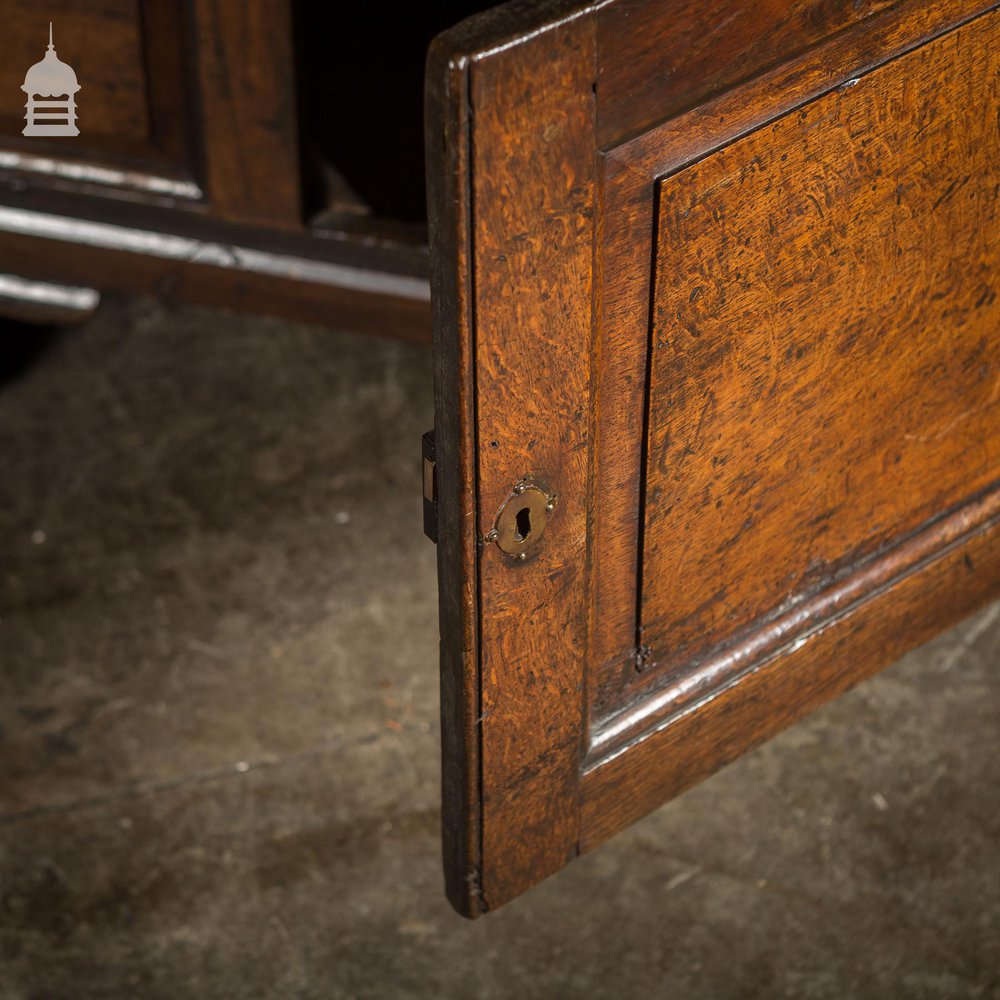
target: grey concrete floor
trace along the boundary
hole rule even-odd
[[[3,1000],[107,998],[730,998],[1000,997],[1000,604],[978,614],[486,920],[464,922],[443,901],[440,868],[434,551],[420,531],[419,434],[432,425],[429,354],[419,349],[312,328],[141,303],[110,303],[88,325],[57,340],[21,377],[0,387],[0,993]]]

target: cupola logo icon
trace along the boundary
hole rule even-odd
[[[27,136],[78,136],[75,95],[81,88],[73,69],[57,57],[52,38],[52,25],[50,21],[49,28],[49,43],[44,58],[29,68],[21,89],[27,94],[26,115],[26,125],[22,133]]]

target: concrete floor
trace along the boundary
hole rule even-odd
[[[420,531],[419,434],[432,425],[429,354],[418,349],[285,324],[140,303],[107,305],[86,327],[58,339],[29,369],[0,388],[0,993],[3,1000],[238,998],[731,998],[950,998],[1000,997],[1000,604],[979,614],[487,919],[468,924],[444,902],[439,864],[435,553]]]

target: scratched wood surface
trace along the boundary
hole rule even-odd
[[[840,573],[1000,478],[1000,303],[997,270],[1000,259],[1000,60],[993,21],[985,18],[822,98],[667,180],[660,185],[642,593],[642,635],[658,670],[675,668],[774,611],[830,583]]]
[[[436,366],[436,430],[439,483],[438,551],[442,641],[443,815],[446,888],[453,905],[466,916],[476,916],[501,905],[570,861],[579,845],[578,781],[584,728],[583,668],[586,636],[587,490],[594,184],[592,67],[595,41],[592,20],[574,17],[575,3],[562,2],[493,11],[446,34],[431,49],[427,95],[427,140],[430,181]],[[555,541],[519,561],[484,540],[516,483],[528,474],[560,498],[547,530]]]
[[[432,216],[440,458],[456,493],[440,510],[445,859],[449,897],[468,916],[494,909],[647,812],[990,599],[1000,590],[995,264],[997,3],[985,0],[770,4],[616,3],[515,2],[444,36],[428,91],[430,163],[445,166]],[[501,502],[524,474],[533,474],[560,495],[557,511],[526,562],[513,562],[487,540]],[[638,641],[656,633],[663,666],[638,656]]]
[[[541,546],[523,563],[490,544],[480,557],[482,844],[481,907],[492,908],[565,865],[575,854],[579,837],[576,791],[584,716],[581,668],[585,656],[589,357],[592,293],[592,211],[594,189],[592,73],[594,37],[592,24],[577,20],[549,31],[545,61],[539,62],[530,48],[512,47],[472,67],[473,150],[486,169],[473,172],[473,199],[477,207],[476,287],[479,537],[486,537],[512,487],[526,474],[560,498],[550,526],[557,544]]]
[[[601,495],[593,510],[594,548],[590,680],[588,687],[591,709],[597,719],[640,696],[656,673],[637,669],[637,627],[641,624],[637,602],[642,494],[645,464],[643,450],[656,216],[655,191],[659,181],[803,105],[902,56],[998,6],[988,0],[905,0],[870,14],[862,24],[836,31],[817,45],[802,47],[802,39],[780,35],[772,40],[775,65],[602,153],[602,237],[597,248],[602,279],[598,301],[595,428],[594,487]],[[727,48],[721,49],[711,76],[726,75]],[[809,23],[835,12],[831,5],[818,3]],[[682,84],[669,75],[662,80],[671,93]],[[696,77],[686,82],[693,96],[701,85]],[[725,10],[734,16],[743,6],[730,4]],[[606,55],[613,46],[602,39],[601,52]],[[630,5],[624,19],[630,21],[634,6]]]

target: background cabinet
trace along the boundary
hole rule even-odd
[[[22,0],[0,3],[7,35],[0,79],[0,271],[21,279],[0,289],[0,313],[37,312],[33,290],[49,288],[52,318],[71,318],[73,295],[58,296],[59,286],[146,292],[316,321],[429,342],[430,332],[421,107],[426,44],[433,35],[475,9],[475,4],[438,4],[430,12],[382,2],[349,9],[303,2],[215,0],[108,0],[99,4],[62,0],[43,9]],[[72,138],[23,137],[24,73],[44,55],[51,19],[58,56],[75,69],[83,90],[77,95],[80,135]]]

